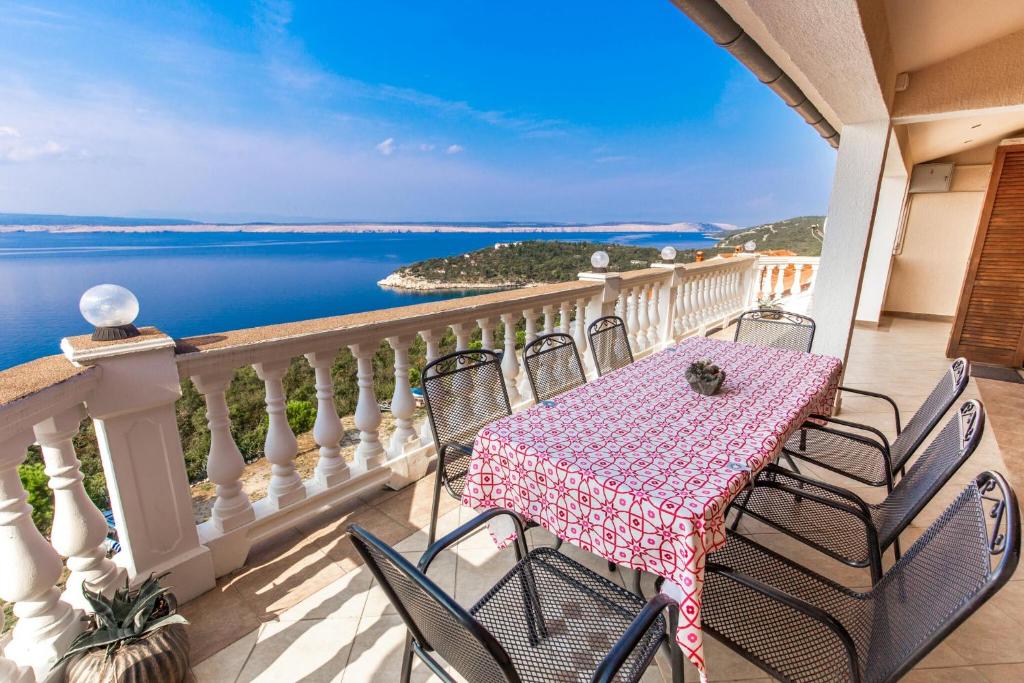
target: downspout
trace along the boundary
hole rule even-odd
[[[824,138],[834,148],[838,148],[840,136],[797,85],[732,18],[715,0],[671,0],[674,4],[719,45],[728,51],[753,73],[763,83],[778,95]]]

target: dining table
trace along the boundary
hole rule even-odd
[[[620,566],[652,573],[665,579],[664,590],[677,599],[680,607],[675,641],[705,679],[707,671],[701,625],[701,603],[706,557],[727,542],[725,516],[728,506],[765,466],[777,460],[787,439],[813,414],[831,414],[843,363],[829,356],[692,336],[548,400],[488,424],[476,436],[461,503],[474,509],[507,508],[548,530],[558,538]],[[696,392],[684,377],[691,363],[707,358],[726,372],[718,393],[708,396]],[[512,542],[512,533],[491,528],[500,546]]]

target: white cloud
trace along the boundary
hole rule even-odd
[[[451,155],[460,153],[464,151],[464,147],[458,144],[452,144],[447,147],[446,152],[447,154]]]
[[[390,137],[376,145],[375,149],[383,155],[388,156],[394,152],[396,147],[394,138]]]
[[[419,151],[424,152],[429,152],[435,150],[435,144],[423,143],[418,146]]]
[[[25,143],[17,140],[12,142],[0,143],[0,160],[15,162],[25,162],[47,157],[53,157],[61,155],[67,151],[67,147],[51,140],[38,144]]]
[[[16,128],[9,126],[0,126],[0,137],[20,137],[20,132]]]

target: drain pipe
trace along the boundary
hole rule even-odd
[[[840,136],[798,86],[731,17],[715,0],[671,0],[674,4],[719,45],[728,51],[753,73],[763,83],[776,93],[825,139],[834,148],[838,148]]]

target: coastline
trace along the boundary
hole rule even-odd
[[[376,283],[382,288],[427,292],[481,290],[501,290],[537,286],[539,283],[479,283],[457,282],[434,282],[416,276],[404,275],[397,270]]]

